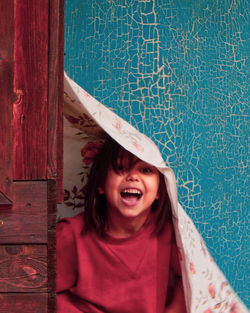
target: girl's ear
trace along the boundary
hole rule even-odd
[[[104,194],[104,191],[102,187],[98,187],[97,190],[98,194]]]

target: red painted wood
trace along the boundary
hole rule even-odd
[[[5,206],[5,207],[11,205],[12,199],[12,182],[13,178],[12,165],[12,138],[13,134],[12,125],[12,104],[14,100],[13,87],[13,53],[14,25],[14,9],[13,2],[8,0],[0,0],[0,7],[1,14],[0,23],[0,165],[0,207]]]
[[[55,313],[56,309],[55,294],[55,232],[57,187],[62,190],[62,140],[63,136],[62,119],[63,85],[63,0],[0,0],[0,8],[5,16],[0,19],[0,44],[0,101],[5,105],[0,107],[0,124],[4,126],[1,130],[0,137],[0,161],[4,166],[4,170],[0,169],[0,203],[10,204],[12,180],[16,180],[13,185],[13,205],[11,209],[4,206],[0,211],[0,311],[11,313]],[[62,199],[62,192],[58,198]]]
[[[56,198],[57,193],[56,192],[57,188],[55,180],[49,180],[48,183],[47,195],[48,201],[48,290],[49,294],[48,303],[48,313],[52,313],[56,312],[56,253],[55,255],[56,247],[56,230],[55,232],[56,226]]]
[[[7,209],[11,207],[12,205],[12,182],[10,182],[11,186],[11,190],[9,195],[7,196],[5,192],[5,189],[4,191],[0,191],[0,209],[4,208]],[[4,185],[3,184],[2,190],[4,189]]]
[[[19,182],[14,182],[13,190],[14,188],[13,206],[11,210],[3,209],[0,212],[0,244],[17,243],[47,243],[47,181],[21,181]]]
[[[49,295],[48,302],[48,313],[52,313],[56,312],[56,253],[55,255],[56,247],[56,232],[55,230],[51,230],[49,231],[48,232],[48,291]]]
[[[47,290],[47,245],[7,245],[5,246],[0,246],[0,292],[39,292]]]
[[[15,0],[15,27],[14,50],[14,90],[18,97],[13,109],[14,143],[14,179],[24,179],[28,180],[39,179],[45,179],[47,174],[47,115],[48,59],[48,0]]]
[[[58,117],[59,117],[57,133],[58,138],[57,145],[57,158],[58,162],[57,171],[57,202],[62,204],[63,200],[63,105],[64,83],[64,0],[60,0],[59,5],[60,14],[59,17],[60,22],[59,25],[59,92],[59,98],[58,100],[61,104],[58,109]]]
[[[43,293],[39,294],[29,294],[23,293],[25,294],[0,294],[0,305],[1,303],[0,312],[3,313],[47,313],[47,294]]]
[[[49,82],[48,95],[48,171],[47,175],[48,179],[53,179],[57,178],[58,190],[58,197],[61,202],[62,200],[62,180],[63,162],[62,158],[63,144],[63,121],[62,117],[63,95],[63,83],[64,41],[63,16],[63,7],[64,5],[62,0],[52,0],[50,3],[50,15],[49,62],[49,77],[48,84]]]
[[[49,73],[48,82],[49,86],[48,93],[48,162],[47,177],[50,179],[55,179],[57,176],[57,136],[58,114],[58,109],[59,105],[58,100],[58,75],[59,65],[58,61],[59,39],[58,29],[59,17],[58,19],[59,13],[55,1],[50,1],[50,13],[51,11],[50,20],[50,25],[49,32],[50,30],[49,47]]]

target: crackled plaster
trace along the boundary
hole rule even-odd
[[[192,218],[203,236],[213,256],[241,298],[249,305],[248,260],[249,245],[248,228],[248,137],[248,92],[249,18],[249,6],[247,0],[214,0],[210,1],[184,0],[65,0],[65,69],[69,75],[85,89],[99,100],[153,139],[159,147],[168,163],[175,171],[178,181],[179,200]]]

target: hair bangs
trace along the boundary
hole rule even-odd
[[[124,147],[119,146],[117,150],[118,150],[115,156],[114,154],[111,163],[112,169],[118,174],[126,170],[130,170],[132,167],[136,158],[133,154],[123,148]]]

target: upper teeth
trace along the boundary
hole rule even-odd
[[[139,194],[140,196],[141,192],[139,190],[135,189],[125,189],[121,192],[128,193],[130,193]]]

